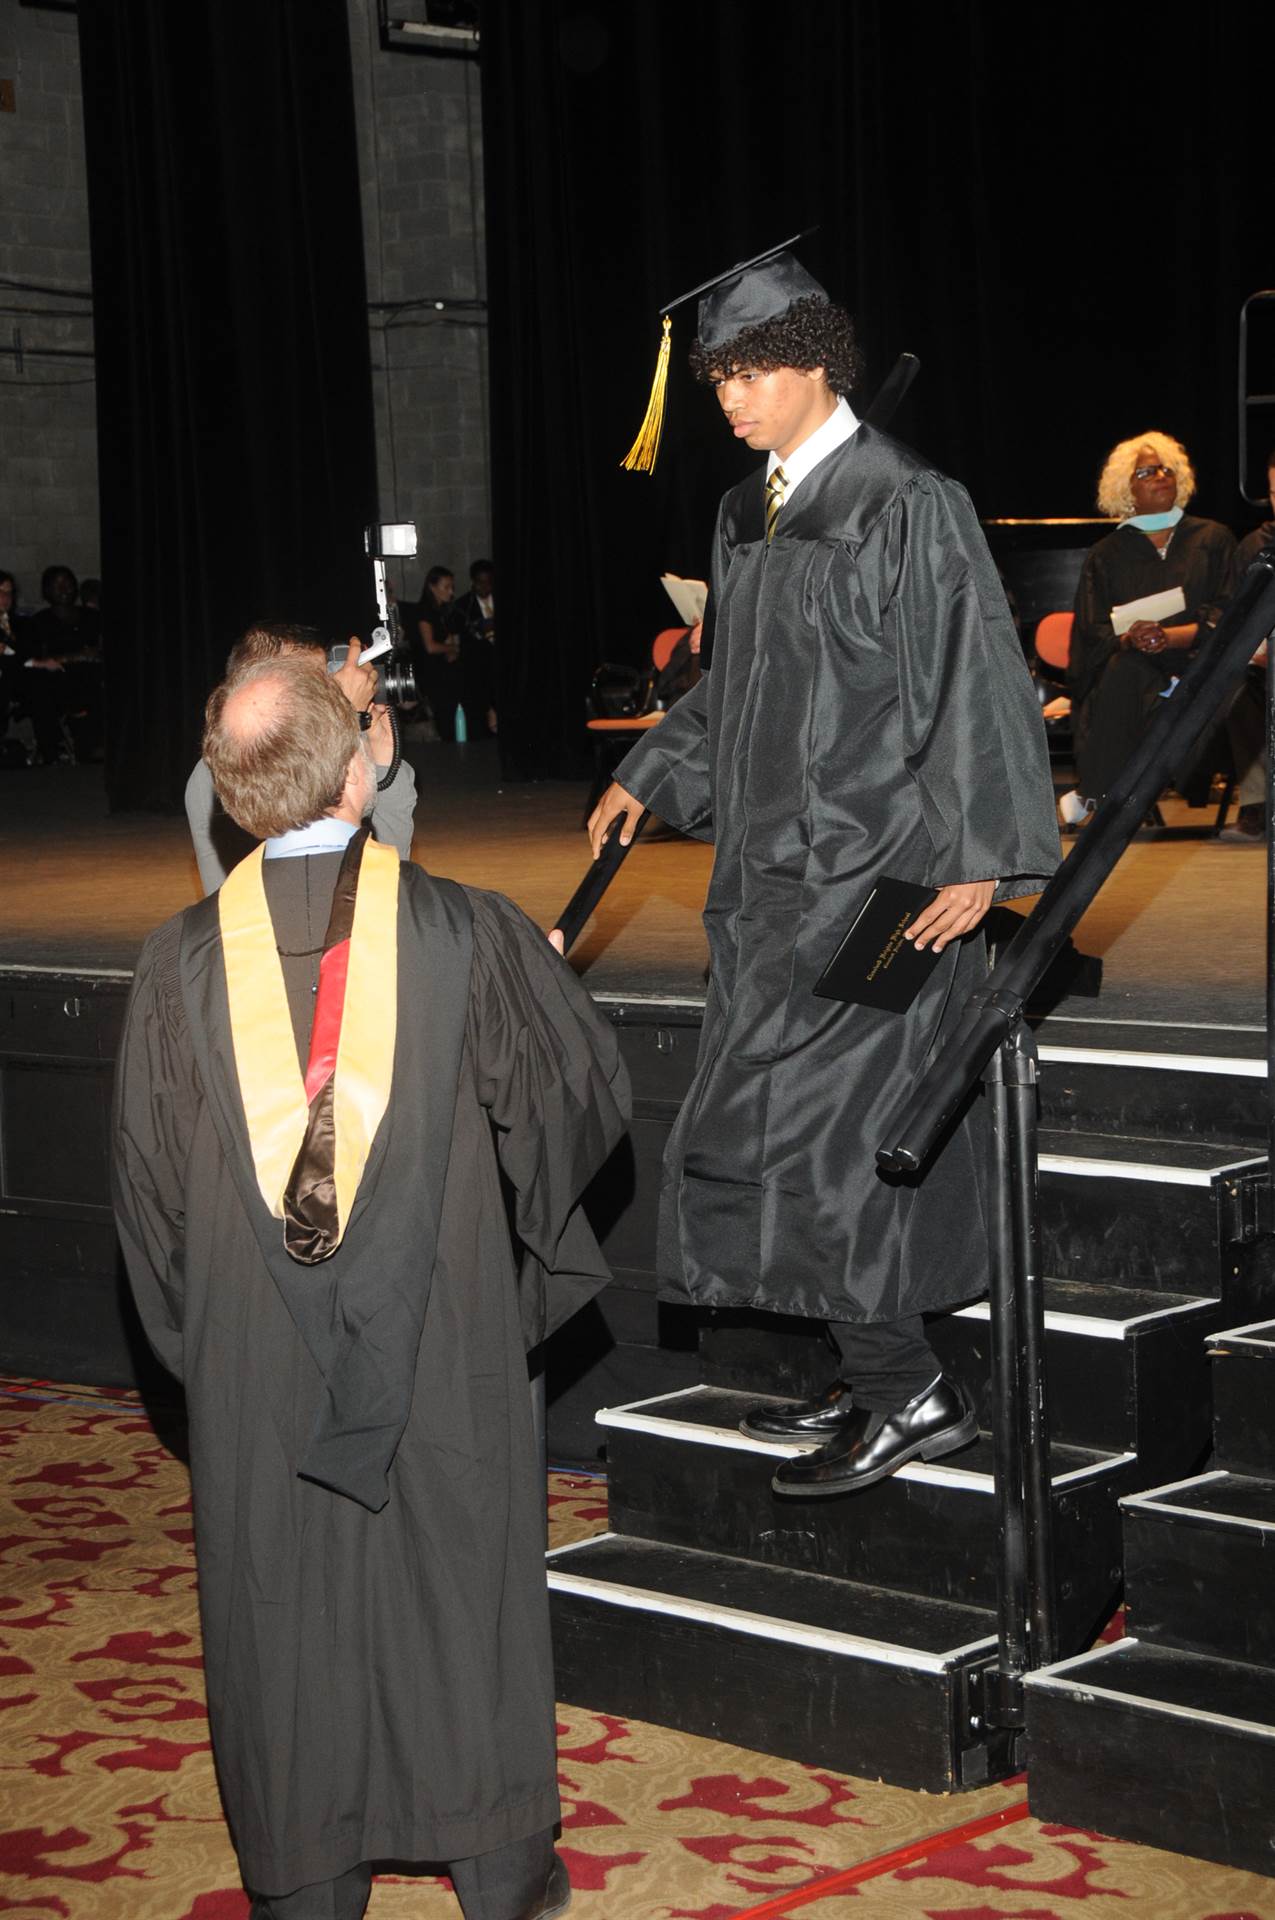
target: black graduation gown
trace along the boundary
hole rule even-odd
[[[971,1107],[919,1181],[881,1176],[873,1158],[894,1114],[986,967],[981,936],[948,947],[910,1011],[902,1016],[815,998],[813,985],[880,875],[936,884],[996,877],[1001,900],[1038,890],[1060,856],[1043,726],[998,578],[966,492],[891,439],[864,425],[802,481],[765,544],[762,475],[738,485],[722,502],[712,565],[712,669],[623,762],[616,778],[661,817],[717,846],[705,914],[712,968],[697,1073],[669,1143],[662,1200],[659,1261],[671,1297],[852,1321],[883,1320],[972,1297],[986,1287],[981,1109]]]
[[[1119,647],[1110,616],[1112,606],[1180,586],[1187,606],[1165,624],[1215,624],[1235,584],[1236,544],[1230,529],[1210,520],[1184,514],[1163,557],[1146,534],[1133,526],[1122,526],[1095,544],[1086,557],[1076,592],[1068,677],[1072,694],[1079,791],[1088,798],[1102,798],[1139,743],[1161,705],[1161,695],[1192,655],[1175,649],[1151,655]]]
[[[541,1477],[532,1428],[524,1346],[605,1281],[606,1269],[576,1200],[624,1128],[629,1095],[613,1032],[536,928],[504,899],[441,883],[405,865],[400,886],[398,1019],[393,1088],[340,1249],[319,1267],[299,1267],[282,1252],[282,1229],[255,1192],[233,1067],[215,901],[200,903],[150,937],[138,965],[119,1064],[115,1134],[117,1218],[140,1315],[160,1359],[186,1383],[200,1602],[213,1747],[224,1801],[246,1885],[269,1895],[337,1876],[362,1859],[464,1859],[552,1825],[558,1816]],[[502,1175],[524,1252],[521,1284],[515,1270]]]

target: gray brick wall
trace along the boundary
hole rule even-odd
[[[53,561],[64,562],[82,576],[100,571],[93,359],[61,357],[49,349],[68,349],[91,356],[92,325],[86,302],[0,286],[0,564],[17,574],[27,608],[39,606],[39,573]],[[13,83],[16,112],[0,112],[0,274],[9,279],[83,290],[90,285],[89,240],[77,31],[75,17],[27,9],[7,0],[0,7],[0,77]],[[23,346],[21,365],[15,353],[15,329]]]
[[[485,296],[479,84],[476,65],[468,60],[383,52],[378,43],[375,0],[348,0],[356,92],[369,300],[482,301]],[[381,518],[416,520],[421,561],[398,578],[399,589],[415,597],[425,569],[438,560],[453,567],[462,582],[471,559],[490,550],[486,337],[482,314],[424,308],[370,315]],[[95,408],[92,360],[53,357],[52,347],[92,352],[92,326],[86,303],[1,287],[0,316],[0,564],[17,573],[28,608],[39,604],[39,574],[54,559],[82,575],[99,572]],[[16,112],[0,112],[0,276],[72,289],[90,286],[90,261],[78,47],[74,17],[18,7],[15,0],[0,0],[0,78],[14,82]],[[21,369],[12,352],[16,326],[24,349]]]
[[[378,41],[375,0],[348,0],[355,79],[369,300],[484,300],[485,286],[479,75],[474,61],[382,50]],[[453,567],[463,587],[471,559],[490,553],[486,332],[482,314],[424,308],[370,315],[381,519],[416,521],[420,564],[399,577],[399,588],[415,598],[426,568],[437,562]]]

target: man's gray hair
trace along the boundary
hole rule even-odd
[[[350,761],[362,744],[357,714],[340,688],[305,655],[283,655],[247,666],[222,682],[209,697],[202,748],[218,797],[231,819],[259,840],[308,825],[335,809],[342,797]]]

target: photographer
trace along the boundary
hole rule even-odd
[[[211,774],[202,757],[190,774],[185,793],[185,807],[204,893],[213,893],[255,844],[218,805]],[[301,656],[319,671],[327,671],[326,641],[314,628],[274,622],[250,629],[232,648],[225,667],[228,677],[255,663],[286,656]],[[394,740],[387,708],[372,704],[378,678],[373,668],[359,666],[360,643],[352,637],[346,663],[332,677],[358,713],[371,710],[372,722],[365,734],[380,781],[394,760]],[[375,838],[396,848],[401,859],[410,860],[416,795],[414,770],[402,760],[385,790],[377,790],[370,822]]]
[[[552,1920],[571,1900],[567,1873],[552,1844],[559,1807],[544,1535],[544,1481],[528,1390],[526,1352],[603,1285],[608,1273],[578,1199],[626,1127],[629,1090],[614,1031],[540,932],[504,897],[434,878],[367,835],[372,768],[349,701],[301,659],[282,657],[251,665],[212,694],[203,745],[223,805],[259,845],[218,890],[150,935],[139,960],[118,1061],[114,1136],[115,1215],[140,1316],[156,1354],[185,1385],[210,1729],[220,1786],[254,1920],[359,1920],[377,1860],[447,1862],[464,1920]]]

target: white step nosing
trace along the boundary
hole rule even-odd
[[[613,1541],[624,1537],[611,1530],[607,1530],[600,1533],[588,1535],[558,1547],[549,1549],[545,1556],[547,1563],[552,1563],[568,1554],[575,1553],[603,1542]]]
[[[1059,1017],[1074,1026],[1144,1027],[1177,1032],[1181,1030],[1194,1031],[1265,1034],[1265,1026],[1256,1024],[1200,1021],[1142,1019],[1115,1015],[1087,1015],[1069,1014]]]
[[[1161,1493],[1172,1489],[1153,1489],[1138,1495],[1128,1496],[1118,1503],[1123,1508],[1132,1508],[1138,1513],[1169,1517],[1173,1520],[1183,1520],[1208,1529],[1245,1529],[1262,1534],[1275,1534],[1275,1521],[1263,1520],[1231,1512],[1179,1504],[1156,1497]],[[1184,1485],[1199,1485],[1205,1482],[1228,1477],[1224,1471],[1200,1476],[1194,1483],[1180,1483]]]
[[[1226,1477],[1226,1469],[1214,1469],[1188,1476],[1176,1482],[1166,1483],[1150,1489],[1142,1489],[1133,1494],[1122,1497],[1120,1505],[1136,1504],[1149,1498],[1153,1495],[1180,1492],[1189,1488],[1194,1488],[1211,1481]]]
[[[1191,1315],[1200,1308],[1215,1307],[1219,1304],[1215,1298],[1207,1297],[1194,1298],[1160,1309],[1153,1309],[1118,1320],[1047,1308],[1043,1317],[1046,1330],[1108,1340],[1122,1341],[1129,1331],[1150,1323],[1181,1315]],[[955,1310],[954,1317],[958,1317],[990,1321],[990,1304],[986,1300]]]
[[[642,1409],[672,1402],[708,1390],[706,1382],[667,1391],[615,1407],[598,1408],[594,1416],[596,1424],[604,1426],[612,1423],[612,1415],[635,1413]]]
[[[762,1441],[733,1428],[681,1421],[639,1412],[635,1409],[709,1390],[701,1385],[618,1408],[602,1408],[595,1415],[595,1423],[602,1427],[642,1433],[686,1443],[777,1458],[800,1457],[823,1443],[819,1441]],[[989,1494],[994,1492],[994,1475],[965,1468],[912,1460],[896,1470],[891,1479]],[[1050,1477],[1052,1486],[1061,1487],[1100,1474],[1136,1459],[1136,1454],[1126,1452],[1107,1457]]]
[[[1218,1176],[1265,1163],[1265,1155],[1256,1154],[1204,1168],[1177,1167],[1164,1163],[1110,1160],[1088,1156],[1041,1152],[1038,1157],[1039,1171],[1084,1177],[1128,1180],[1155,1184],[1209,1188]]]
[[[1186,1072],[1250,1078],[1265,1078],[1266,1061],[1252,1056],[1232,1058],[1203,1054],[1162,1054],[1118,1049],[1090,1048],[1042,1042],[1038,1048],[1041,1062],[1097,1066],[1111,1066],[1159,1070],[1181,1069]]]
[[[705,997],[650,990],[626,992],[613,989],[590,991],[590,996],[597,1004],[607,1006],[654,1006],[704,1011]]]
[[[625,1609],[679,1618],[755,1638],[932,1674],[944,1674],[964,1658],[995,1649],[995,1634],[936,1654],[833,1629],[814,1628],[777,1617],[587,1576],[558,1572],[551,1564],[547,1575],[550,1590]]]
[[[1029,1692],[1075,1695],[1084,1700],[1106,1700],[1127,1710],[1131,1709],[1177,1720],[1220,1727],[1275,1743],[1275,1727],[1269,1723],[1242,1719],[1210,1710],[1159,1700],[1153,1697],[1072,1678],[1067,1671],[1083,1665],[1096,1666],[1105,1657],[1140,1643],[1134,1638],[1128,1637],[1107,1647],[1089,1651],[1025,1676],[1025,1685]]]
[[[1133,1450],[1109,1456],[1084,1466],[1051,1476],[1051,1485],[1055,1488],[1070,1485],[1085,1479],[1094,1478],[1113,1470],[1136,1462],[1138,1456]]]
[[[1269,1318],[1261,1321],[1246,1324],[1233,1329],[1222,1329],[1207,1338],[1207,1345],[1215,1347],[1227,1342],[1249,1345],[1275,1351],[1275,1324]]]

